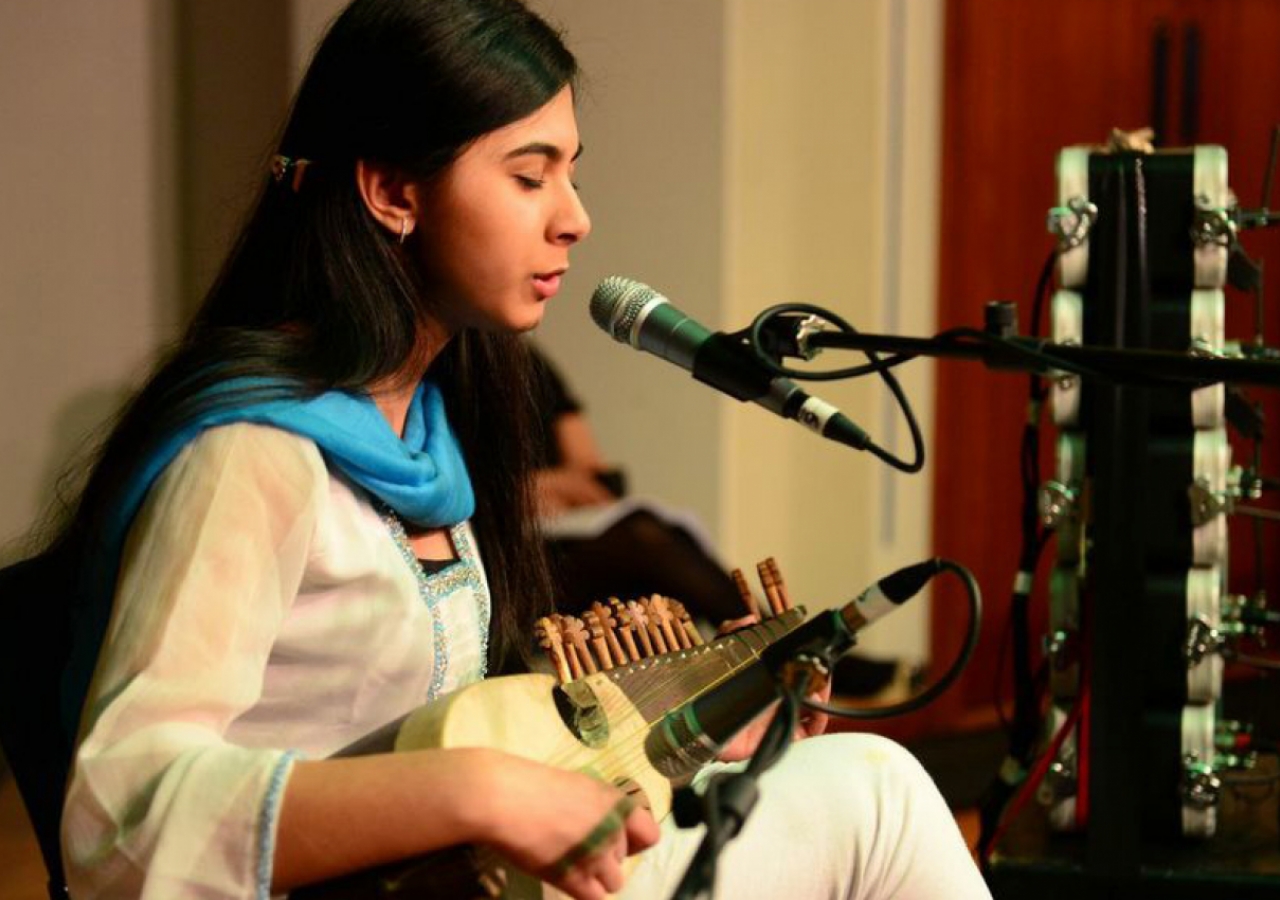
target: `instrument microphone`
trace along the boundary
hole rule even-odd
[[[611,276],[600,283],[591,298],[590,311],[594,323],[616,340],[660,357],[690,372],[694,378],[741,401],[751,401],[786,419],[793,419],[819,435],[864,451],[871,442],[870,436],[831,404],[808,394],[790,380],[773,374],[759,361],[741,338],[710,331],[675,307],[666,297],[647,285],[621,276]]]
[[[851,632],[855,633],[886,614],[896,609],[913,597],[936,575],[942,570],[942,561],[935,558],[904,567],[878,580],[840,610],[840,615]]]
[[[832,659],[852,646],[859,631],[915,596],[945,565],[941,559],[929,559],[898,570],[874,583],[842,608],[822,612],[762,650],[757,659],[704,694],[668,713],[646,742],[646,752],[653,766],[673,779],[706,763],[748,722],[778,698],[777,673],[783,664],[804,652]]]

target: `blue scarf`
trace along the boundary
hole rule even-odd
[[[235,403],[236,392],[273,389],[269,382],[239,378],[215,388],[213,394],[230,398],[192,420],[160,442],[135,470],[101,536],[98,555],[89,561],[88,584],[74,618],[71,658],[63,681],[63,715],[73,736],[110,616],[124,542],[131,524],[154,482],[185,446],[207,428],[237,422],[267,424],[313,440],[328,462],[403,518],[428,527],[456,524],[472,516],[476,502],[461,450],[449,424],[439,388],[426,380],[416,388],[407,415],[402,440],[368,396],[333,390],[310,399],[248,399]]]

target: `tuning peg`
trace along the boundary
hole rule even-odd
[[[626,651],[628,657],[628,661],[632,662],[640,660],[642,656],[635,642],[635,627],[630,610],[617,597],[610,597],[610,605],[614,612],[615,618],[618,624],[618,631],[622,644]]]
[[[666,639],[658,613],[654,608],[651,598],[642,598],[637,601],[644,609],[646,614],[646,628],[649,634],[655,654],[660,655],[667,653],[671,649],[668,645]]]
[[[781,572],[779,567],[774,557],[769,557],[764,561],[772,576],[784,610],[790,610],[794,607]]]
[[[628,661],[627,656],[619,642],[616,632],[618,624],[610,607],[598,601],[592,604],[592,609],[602,628],[605,641],[613,661],[617,665],[625,665]]]
[[[561,616],[561,623],[562,633],[568,647],[571,670],[574,668],[575,658],[580,667],[574,677],[580,677],[584,674],[593,674],[598,671],[587,644],[588,638],[584,624],[581,619],[573,616]]]
[[[608,670],[613,668],[613,658],[604,636],[605,632],[604,626],[600,622],[598,615],[594,609],[589,609],[584,612],[583,618],[589,631],[591,639],[591,648],[601,669]]]
[[[757,563],[757,571],[769,606],[774,616],[781,615],[785,610],[773,573],[765,560]]]
[[[668,598],[658,594],[653,594],[649,600],[651,615],[667,648],[666,652],[673,652],[684,646],[677,635],[677,625],[674,615],[671,611]]]
[[[762,611],[763,607],[758,604],[741,569],[734,569],[731,574],[735,585],[748,615],[760,619],[764,618]]]
[[[656,654],[647,611],[641,603],[635,600],[627,601],[627,609],[630,614],[631,623],[640,642],[643,657],[647,658]]]
[[[702,645],[704,642],[686,607],[678,600],[667,598],[673,615],[680,626],[680,630],[682,646],[687,648]]]
[[[537,620],[535,624],[535,634],[539,644],[546,652],[561,683],[568,682],[572,677],[567,657],[564,651],[561,634],[558,625],[550,618],[544,617]]]

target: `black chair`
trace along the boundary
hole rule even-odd
[[[54,555],[40,555],[0,570],[0,741],[34,829],[49,877],[48,889],[51,900],[67,900],[60,854],[60,824],[63,800],[73,747],[73,738],[61,724],[60,681],[70,653],[70,628],[68,594],[72,572]]]

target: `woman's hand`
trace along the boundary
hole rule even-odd
[[[717,757],[722,761],[731,762],[746,759],[753,755],[779,706],[776,702],[739,731],[721,750]],[[794,736],[795,741],[823,734],[829,722],[828,714],[802,708]],[[758,620],[755,616],[748,616],[727,621],[719,625],[718,634],[724,634],[756,624]],[[821,687],[809,694],[809,698],[824,703],[830,699],[831,690],[830,679],[824,678]]]
[[[611,785],[583,774],[557,769],[496,750],[475,747],[384,753],[296,762],[287,782],[278,825],[273,870],[273,894],[461,844],[489,845],[511,863],[579,900],[598,900],[622,885],[622,859],[657,842],[659,830],[652,816]]]
[[[578,900],[598,900],[621,889],[624,881],[623,859],[657,842],[660,830],[649,811],[611,785],[585,774],[557,769],[505,754],[495,754],[490,787],[483,802],[488,805],[490,827],[484,839],[515,865]]]

